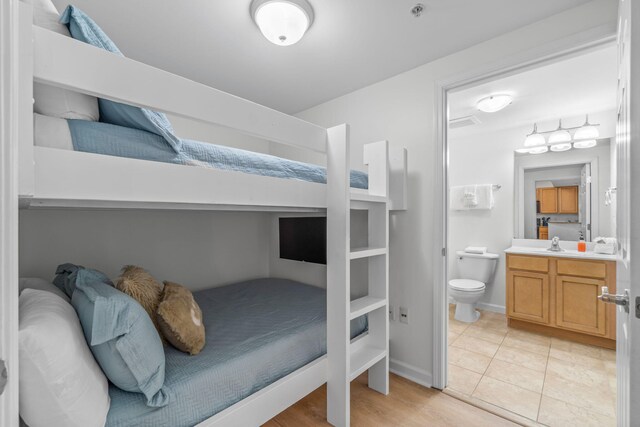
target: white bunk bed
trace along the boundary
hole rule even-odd
[[[121,57],[33,25],[31,7],[20,3],[20,86],[19,195],[21,208],[64,208],[242,210],[285,212],[327,211],[327,271],[327,354],[202,422],[201,426],[225,426],[258,425],[265,422],[323,384],[327,382],[328,422],[338,426],[349,425],[349,382],[368,369],[370,387],[384,394],[388,393],[388,210],[406,208],[406,150],[391,150],[386,141],[365,145],[364,160],[368,164],[369,190],[352,190],[349,184],[349,130],[347,124],[326,129],[130,59]],[[327,184],[267,177],[231,171],[201,168],[34,146],[32,94],[32,81],[40,82],[226,127],[255,137],[327,154]],[[350,260],[369,257],[369,295],[350,302]],[[369,248],[350,248],[350,209],[369,210]],[[365,314],[369,315],[369,332],[351,342],[349,334],[350,320]]]

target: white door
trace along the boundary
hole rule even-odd
[[[1,0],[0,5],[0,392],[0,426],[18,426],[18,352],[17,348],[18,328],[18,217],[17,179],[18,121],[17,110],[18,92],[14,83],[19,74],[18,65],[17,37],[18,31],[18,0]]]
[[[586,242],[592,241],[591,228],[591,163],[586,163],[581,170],[581,177],[579,201],[579,220],[581,224],[581,229]]]
[[[636,308],[635,299],[640,293],[640,222],[635,215],[640,207],[640,177],[638,173],[640,162],[640,119],[639,113],[640,89],[640,0],[620,0],[619,5],[618,49],[619,57],[618,113],[616,135],[617,161],[617,212],[616,216],[617,228],[616,234],[619,244],[617,271],[617,293],[622,296],[627,290],[630,295],[630,311],[619,306],[617,312],[617,342],[618,426],[628,426],[637,425],[640,421],[640,340],[640,322],[636,317]]]

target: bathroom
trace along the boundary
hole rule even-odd
[[[448,340],[448,392],[522,424],[534,422],[544,425],[581,425],[580,421],[597,420],[596,425],[615,425],[616,384],[615,309],[596,299],[605,285],[615,293],[615,244],[609,238],[616,235],[616,143],[616,49],[611,44],[512,73],[449,94],[448,167],[449,207],[447,217],[447,282],[449,309]],[[571,268],[594,267],[600,271],[594,276]],[[553,246],[562,252],[547,251]]]

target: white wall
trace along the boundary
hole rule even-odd
[[[518,55],[523,51],[534,50],[559,39],[573,36],[578,32],[605,25],[615,32],[617,4],[614,0],[592,1],[579,7],[430,63],[299,113],[300,117],[326,127],[346,122],[351,124],[352,166],[358,168],[362,163],[362,148],[364,143],[387,139],[391,145],[409,148],[409,211],[393,214],[391,219],[390,254],[390,303],[395,306],[404,305],[410,308],[409,325],[392,322],[390,349],[393,369],[428,384],[431,380],[433,344],[432,340],[433,242],[440,230],[434,228],[434,195],[436,148],[434,139],[435,103],[434,94],[435,82],[480,67]],[[508,187],[501,190],[503,195],[512,190]]]
[[[173,280],[195,290],[269,275],[268,214],[227,212],[155,211],[123,211],[23,210],[20,214],[20,276],[53,278],[57,265],[67,262],[75,263],[100,270],[113,279],[117,276],[121,267],[127,264],[137,264],[147,269],[159,280]]]

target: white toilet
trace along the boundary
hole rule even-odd
[[[450,280],[448,284],[449,296],[456,301],[455,319],[464,322],[473,323],[479,319],[480,313],[475,309],[475,305],[484,295],[487,282],[492,276],[495,270],[499,256],[491,253],[476,254],[460,251],[456,252],[459,275],[463,278]]]

